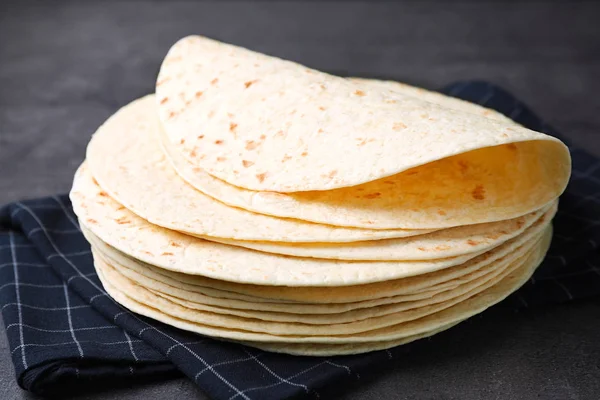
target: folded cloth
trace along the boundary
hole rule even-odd
[[[89,246],[81,233],[67,197],[63,195],[9,204],[0,210],[0,301],[9,345],[19,386],[38,394],[63,396],[69,391],[83,388],[130,383],[134,380],[155,380],[183,373],[212,397],[218,399],[259,399],[297,397],[316,397],[326,385],[342,385],[376,368],[391,367],[393,362],[419,343],[353,356],[329,357],[303,357],[275,354],[235,344],[222,342],[174,328],[127,311],[107,296],[95,273]],[[548,256],[534,276],[524,287],[496,307],[518,308],[566,301],[600,294],[600,160],[581,150],[571,148],[574,166],[572,181],[562,198],[555,222],[554,240]],[[525,106],[503,90],[484,82],[460,82],[444,88],[443,92],[498,110],[529,128],[559,136]],[[424,345],[434,346],[439,338],[435,337]]]

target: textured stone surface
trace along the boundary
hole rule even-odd
[[[543,117],[575,141],[600,156],[600,28],[597,22],[600,6],[597,2],[444,2],[355,2],[346,4],[315,2],[169,2],[164,1],[42,2],[0,1],[0,202],[68,191],[74,170],[84,156],[85,145],[96,127],[119,107],[151,90],[159,64],[170,44],[183,35],[200,33],[336,73],[397,79],[432,89],[459,79],[485,79],[504,86],[533,107]],[[408,358],[378,377],[362,377],[351,388],[333,388],[321,398],[336,394],[345,399],[409,398],[414,399],[595,399],[600,391],[600,300],[517,313],[492,311],[444,334],[435,349],[422,342]],[[86,395],[80,399],[206,398],[194,385],[184,379]],[[4,333],[0,335],[0,399],[34,399],[17,387]]]

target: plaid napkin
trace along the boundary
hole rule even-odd
[[[81,233],[67,197],[65,195],[10,204],[0,210],[0,303],[19,386],[38,394],[64,396],[70,391],[105,385],[131,384],[134,380],[153,380],[171,377],[182,372],[212,397],[218,399],[262,399],[296,397],[318,398],[321,391],[333,384],[339,385],[358,380],[361,374],[380,368],[389,368],[413,346],[434,345],[438,339],[360,355],[333,357],[301,357],[270,353],[236,344],[226,343],[176,329],[129,312],[116,303],[106,294],[94,271],[90,249]],[[573,176],[567,192],[563,195],[556,220],[553,245],[544,263],[529,283],[498,306],[515,308],[561,302],[600,294],[600,161],[580,149],[571,148],[573,159]],[[483,82],[460,82],[445,88],[442,92],[496,109],[529,128],[558,136],[525,106],[503,90]]]

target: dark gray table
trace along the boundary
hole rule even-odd
[[[226,2],[222,3],[149,1],[67,2],[4,1],[0,2],[0,202],[68,191],[74,170],[83,158],[86,143],[97,126],[117,108],[150,91],[160,62],[171,43],[186,34],[199,33],[297,61],[334,73],[392,78],[434,89],[457,79],[483,78],[505,86],[531,105],[538,113],[579,144],[600,156],[600,23],[600,4],[593,2],[444,2],[356,2],[343,4],[304,2]],[[598,399],[600,391],[600,299],[512,314],[495,309],[443,335],[443,350],[428,351],[426,345],[392,369],[376,377],[364,377],[348,388],[333,388],[331,392],[348,399],[408,398],[413,399]],[[86,399],[206,398],[188,381],[182,379],[80,397]],[[0,399],[33,399],[16,385],[4,333],[0,333]]]

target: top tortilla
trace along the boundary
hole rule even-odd
[[[190,36],[179,41],[171,48],[162,65],[156,87],[159,115],[169,140],[177,149],[179,155],[214,176],[236,186],[259,191],[291,192],[335,189],[359,185],[393,176],[396,184],[412,190],[415,182],[406,174],[398,174],[411,169],[431,179],[431,171],[446,170],[437,180],[466,181],[450,192],[445,184],[441,196],[455,203],[461,201],[467,185],[474,202],[483,201],[481,192],[502,195],[503,207],[516,208],[508,218],[537,209],[562,193],[569,175],[570,163],[567,147],[556,139],[500,119],[495,119],[446,107],[374,85],[332,76],[297,64],[198,36]],[[457,163],[435,163],[458,154],[464,154],[462,161],[474,161],[476,178],[464,179],[464,169]],[[489,171],[498,179],[486,179]],[[505,151],[508,144],[517,151]],[[508,177],[511,184],[502,184]]]

